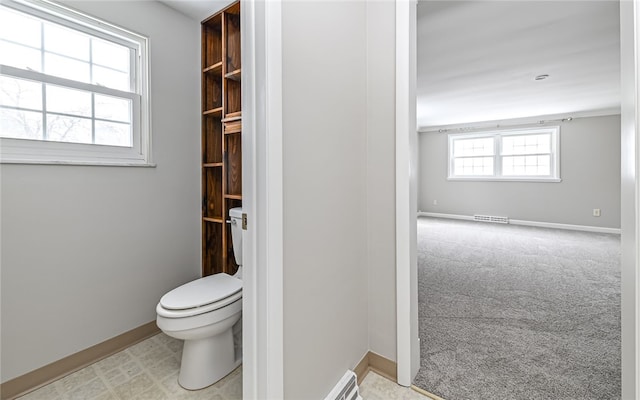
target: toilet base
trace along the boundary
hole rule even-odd
[[[182,387],[188,390],[197,390],[202,389],[215,383],[227,375],[240,365],[242,360],[235,357],[233,333],[231,329],[228,329],[223,332],[214,336],[196,340],[185,340],[183,350],[182,359],[178,382]]]

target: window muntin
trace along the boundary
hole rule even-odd
[[[545,128],[525,129],[512,131],[484,132],[472,134],[449,134],[449,179],[492,180],[530,180],[559,181],[558,143],[559,127],[546,127]]]
[[[132,147],[133,135],[132,113],[133,107],[133,99],[104,95],[89,91],[5,76],[0,76],[0,137],[7,138],[109,145],[113,146]]]
[[[3,6],[0,11],[0,64],[11,66],[22,69],[40,72],[45,74],[130,92],[132,88],[131,64],[135,49],[121,44],[111,42],[78,30]]]
[[[2,162],[79,162],[83,163],[148,164],[150,154],[148,122],[147,39],[109,24],[46,1],[34,0],[7,0],[0,7],[0,140],[2,147]],[[63,142],[67,149],[51,142]]]
[[[453,142],[454,146],[453,152],[456,156],[453,165],[455,175],[468,176],[489,176],[493,174],[494,162],[494,146],[493,139],[489,137],[470,138],[462,138]]]

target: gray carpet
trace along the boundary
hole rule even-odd
[[[620,236],[614,235],[419,217],[418,234],[419,314],[421,346],[421,368],[413,384],[447,400],[550,399],[619,399],[621,395],[620,330]]]

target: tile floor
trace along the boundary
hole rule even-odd
[[[363,399],[364,400],[430,400],[432,399],[419,393],[410,388],[400,386],[393,382],[373,372],[369,372],[360,385],[360,393]]]
[[[181,388],[177,382],[182,348],[182,342],[160,333],[127,349],[19,398],[21,400],[201,400],[242,400],[242,371],[240,367],[214,385],[199,391],[188,391]],[[368,373],[361,386],[362,397],[366,400],[423,400],[429,399],[408,388],[401,387],[374,373]]]

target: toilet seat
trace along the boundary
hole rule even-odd
[[[193,308],[185,310],[175,310],[165,309],[159,302],[156,309],[158,316],[166,318],[183,318],[195,316],[218,310],[236,302],[243,297],[241,291],[220,301],[201,307]]]
[[[162,297],[156,308],[158,315],[167,318],[182,318],[201,314],[213,311],[226,306],[236,301],[242,297],[242,281],[225,273],[220,273],[198,279],[187,283],[169,292]]]

